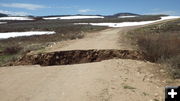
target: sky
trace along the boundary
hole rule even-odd
[[[4,13],[14,15],[32,15],[37,16],[56,15],[60,15],[79,14],[90,14],[97,15],[95,14],[104,15],[109,15],[117,13],[126,12],[134,13],[139,14],[161,14],[176,15],[180,15],[180,8],[179,3],[180,5],[180,0],[0,0],[0,13]]]

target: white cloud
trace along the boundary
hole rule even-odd
[[[80,9],[82,10],[78,10],[78,12],[83,13],[85,13],[94,11],[96,10],[88,9]]]
[[[6,7],[17,8],[21,8],[30,10],[34,10],[42,8],[46,8],[46,6],[34,4],[22,3],[1,3],[0,6]]]
[[[23,12],[14,12],[12,11],[0,10],[0,13],[11,15],[18,16],[22,16],[29,15],[29,13]]]

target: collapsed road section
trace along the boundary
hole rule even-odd
[[[84,63],[99,62],[103,60],[114,59],[127,59],[140,60],[144,60],[145,58],[145,57],[144,53],[138,51],[132,50],[118,50],[111,49],[107,50],[78,50],[62,51],[58,51],[54,52],[44,53],[29,55],[25,55],[19,59],[9,65],[38,65],[45,66],[62,65],[79,64]]]

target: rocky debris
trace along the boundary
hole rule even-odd
[[[115,58],[126,59],[143,60],[144,60],[145,55],[141,52],[132,50],[117,50],[111,49],[113,50],[77,50],[63,51],[51,52],[47,53],[43,53],[32,55],[26,55],[22,57],[16,61],[8,65],[40,65],[45,66],[62,65],[77,64],[84,63],[99,62],[103,60],[113,59]]]

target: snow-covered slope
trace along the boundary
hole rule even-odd
[[[0,20],[35,20],[33,18],[27,17],[0,17]]]
[[[90,24],[88,25],[100,26],[115,27],[122,27],[133,26],[144,25],[153,23],[165,20],[174,19],[180,18],[180,16],[164,16],[166,17],[161,17],[161,19],[160,20],[148,21],[134,22],[128,22],[114,23],[75,23],[77,24],[81,24],[86,25]]]
[[[42,19],[48,20],[61,19],[68,19],[66,20],[70,19],[68,20],[73,19],[86,19],[99,18],[105,18],[102,16],[65,16],[61,17],[46,17]]]
[[[54,34],[57,32],[51,31],[30,31],[26,32],[12,32],[0,33],[0,39],[4,39],[12,37],[26,36],[38,35],[49,34]]]

